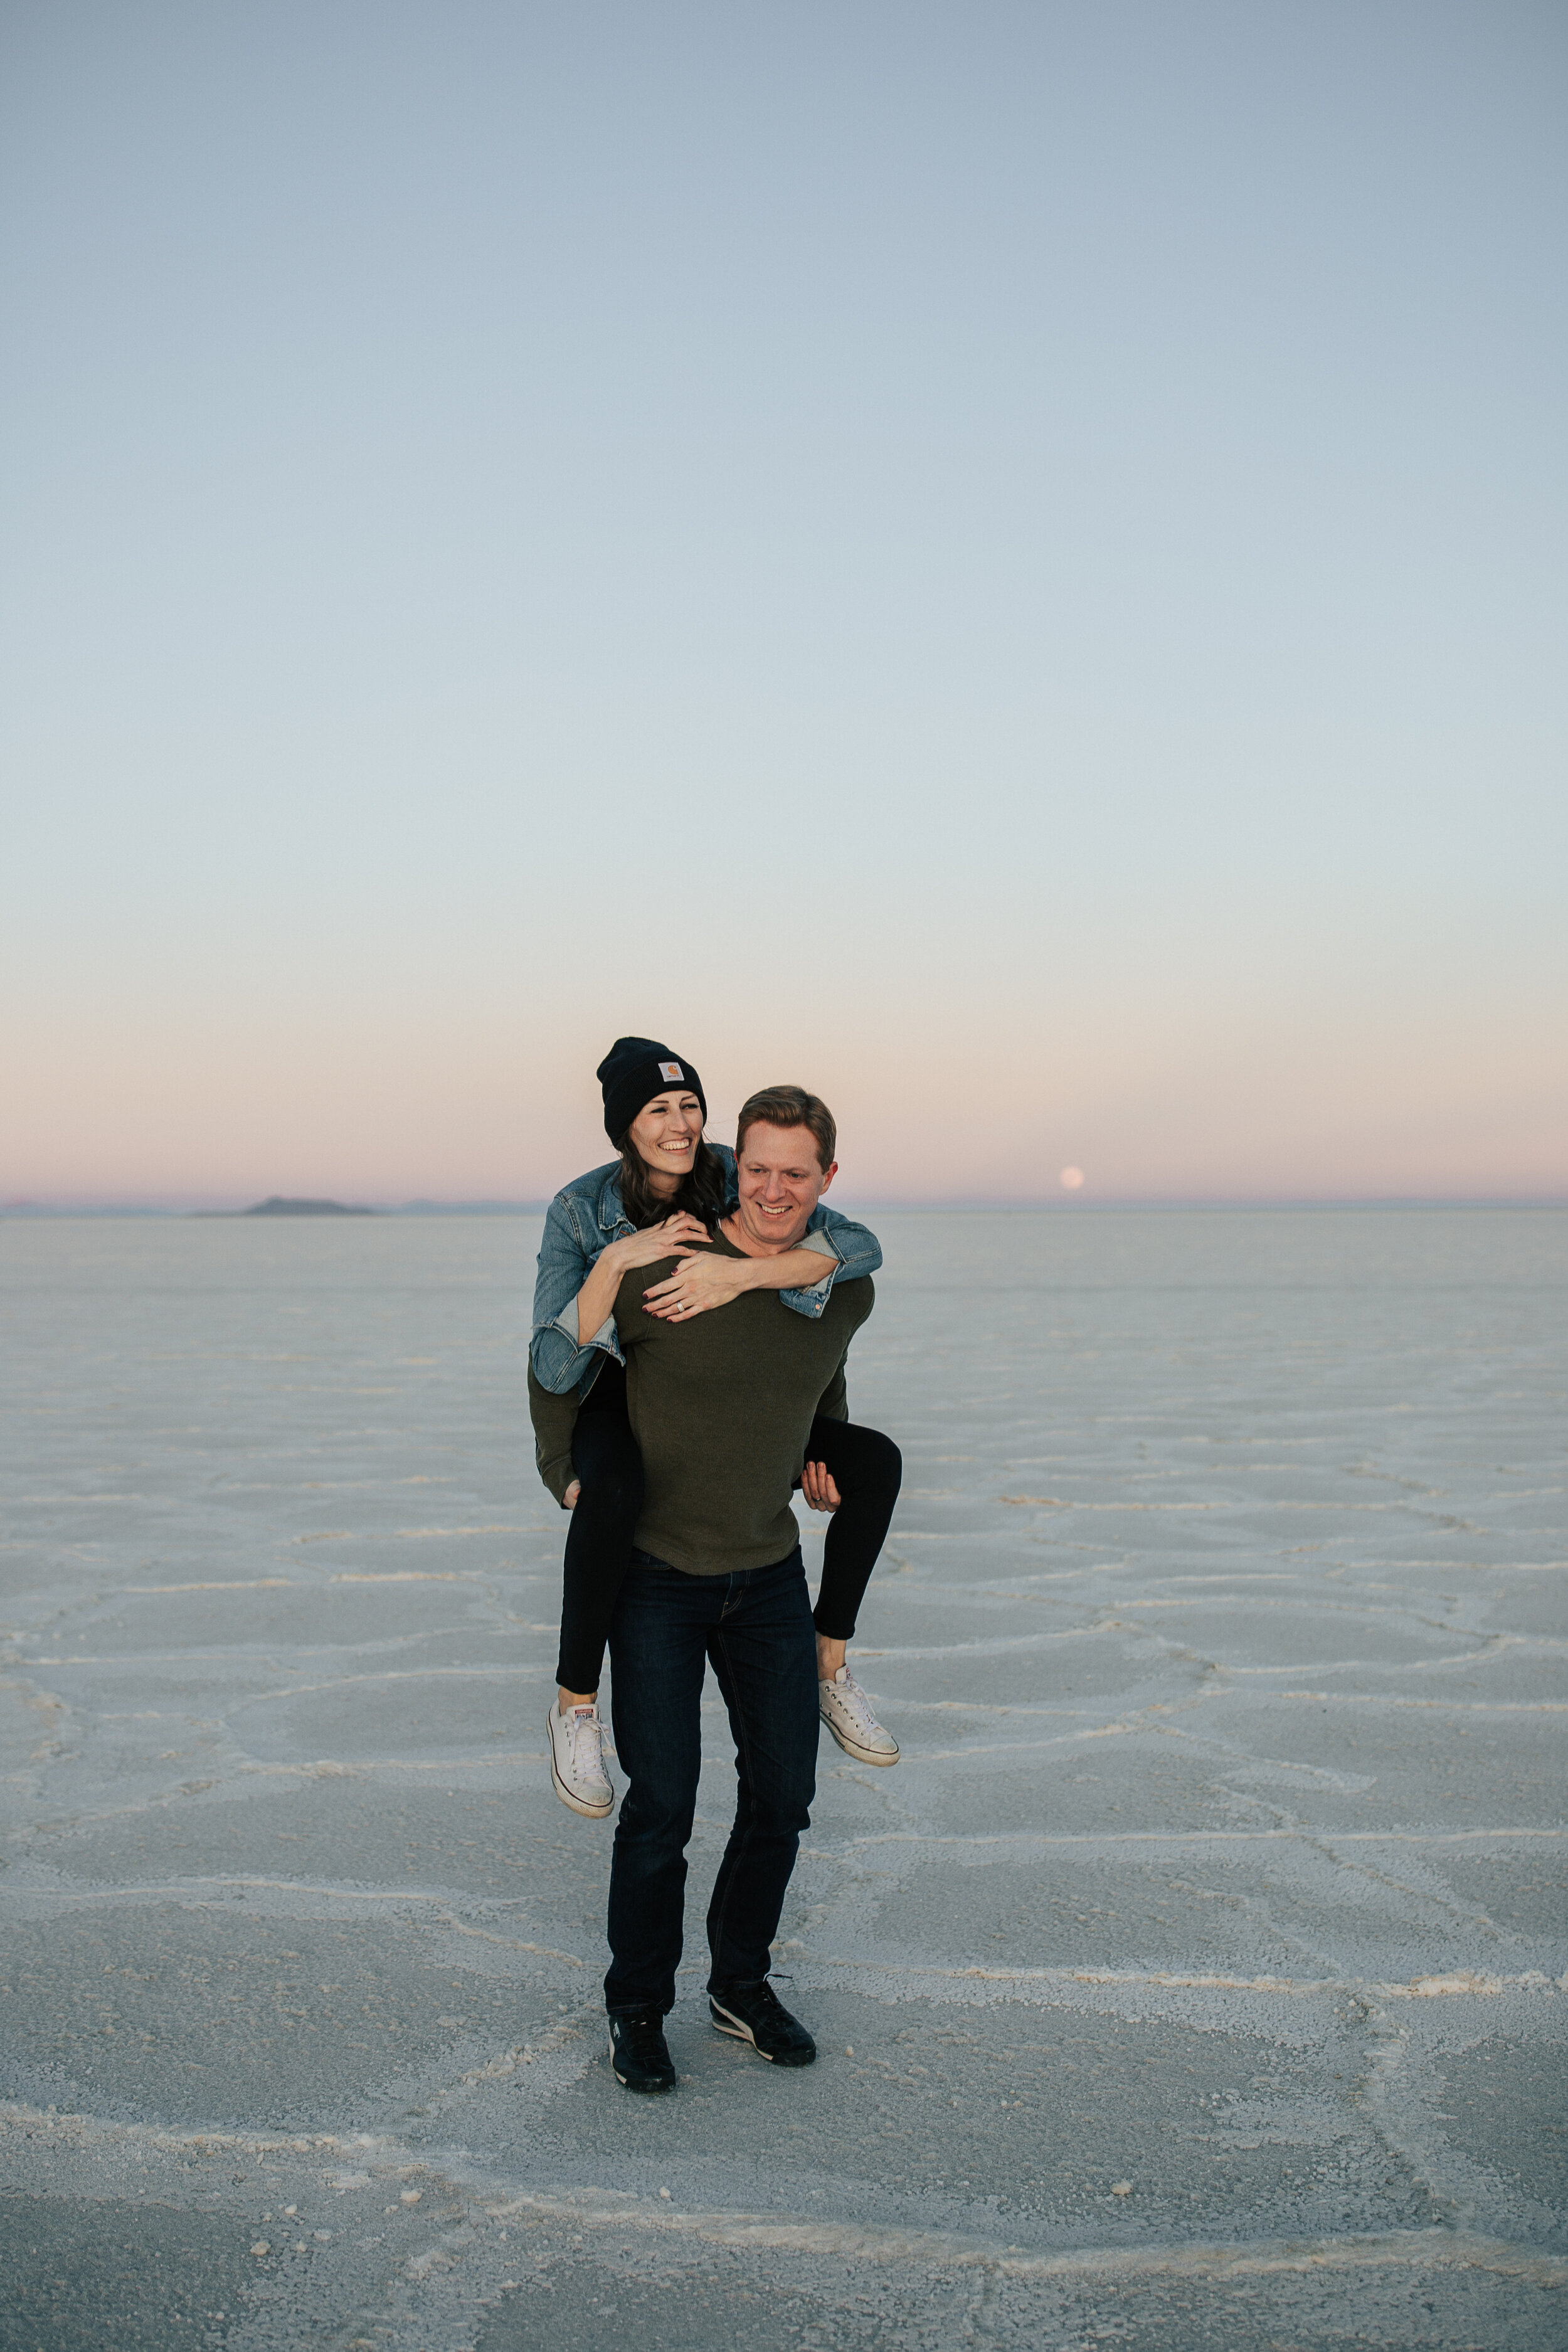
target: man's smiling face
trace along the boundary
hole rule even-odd
[[[837,1160],[823,1170],[816,1139],[805,1125],[782,1129],[758,1122],[751,1124],[737,1159],[739,1204],[735,1218],[745,1242],[765,1252],[781,1252],[795,1246],[805,1233],[811,1214],[837,1171]]]

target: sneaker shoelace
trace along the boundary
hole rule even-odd
[[[868,1729],[880,1728],[868,1696],[847,1669],[844,1669],[844,1680],[833,1685],[848,1710],[861,1727]]]
[[[765,1979],[755,1985],[745,1988],[747,2001],[762,2011],[763,2021],[772,2021],[780,2016],[787,2016],[771,1984]]]
[[[602,1771],[602,1725],[594,1709],[578,1708],[572,1711],[570,1741],[572,1767],[574,1772],[583,1773],[587,1767],[590,1775]]]
[[[662,2062],[665,2053],[660,2046],[662,2040],[662,2019],[650,2013],[639,2017],[617,2020],[616,2038],[618,2044],[624,2045],[628,2054],[640,2062],[651,2063]]]

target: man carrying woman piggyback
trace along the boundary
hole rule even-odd
[[[694,1066],[655,1040],[619,1038],[599,1067],[605,1129],[619,1156],[571,1181],[550,1204],[540,1254],[530,1353],[530,1392],[541,1475],[573,1517],[566,1539],[557,1700],[550,1720],[552,1784],[572,1810],[600,1818],[614,1807],[596,1702],[609,1627],[626,1575],[644,1494],[643,1465],[628,1412],[626,1359],[613,1312],[626,1274],[676,1262],[642,1297],[648,1314],[676,1322],[723,1308],[751,1291],[775,1293],[779,1311],[819,1320],[834,1287],[868,1278],[882,1263],[879,1243],[865,1226],[818,1202],[797,1244],[775,1255],[714,1253],[714,1232],[740,1205],[736,1153],[705,1139],[706,1099]],[[831,1514],[816,1618],[821,1717],[844,1751],[863,1764],[893,1765],[900,1752],[846,1664],[846,1648],[896,1503],[901,1467],[897,1447],[879,1433],[823,1412],[813,1418],[799,1484],[809,1507]],[[800,1088],[777,1088],[751,1099],[748,1113],[766,1099],[787,1126],[809,1097]],[[784,1225],[792,1213],[783,1199],[757,1210],[765,1225]],[[831,1120],[821,1163],[825,1192],[836,1170]]]

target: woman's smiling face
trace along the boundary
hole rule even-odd
[[[654,1175],[670,1178],[675,1184],[691,1171],[702,1130],[702,1109],[694,1092],[676,1087],[651,1098],[633,1121],[628,1134],[637,1156]]]

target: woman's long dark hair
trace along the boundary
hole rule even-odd
[[[709,1225],[718,1223],[725,1209],[726,1186],[722,1164],[705,1140],[700,1139],[692,1166],[673,1196],[661,1196],[651,1188],[650,1171],[638,1154],[628,1131],[616,1142],[622,1164],[619,1184],[625,1213],[639,1231],[661,1223],[675,1213],[686,1211]]]

